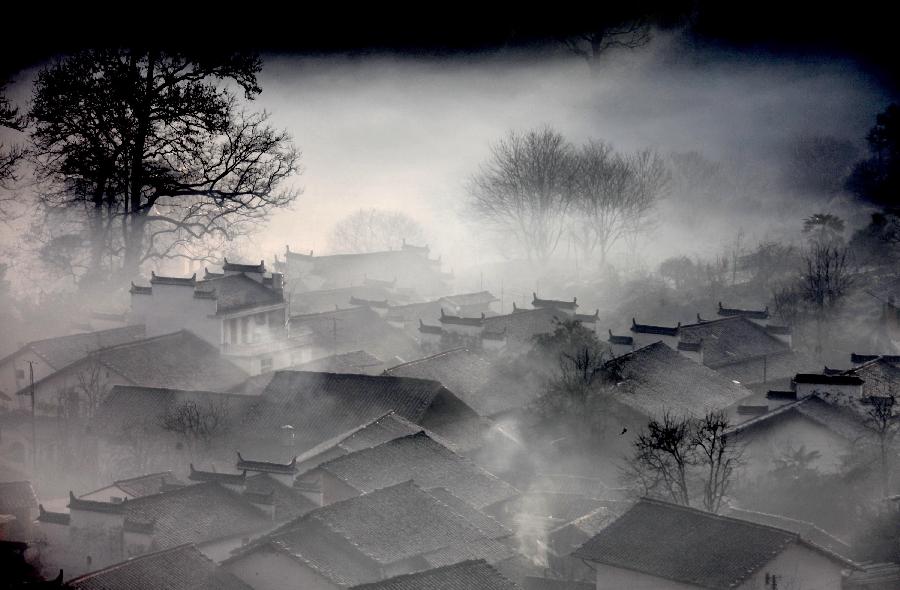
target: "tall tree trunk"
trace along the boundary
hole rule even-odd
[[[144,154],[147,137],[150,131],[150,113],[154,80],[156,53],[150,50],[147,59],[147,68],[145,76],[143,93],[139,98],[136,110],[138,125],[132,148],[130,171],[128,214],[130,222],[123,265],[123,274],[127,277],[133,277],[138,274],[143,253],[146,219],[142,201],[144,182]],[[132,57],[132,67],[136,70],[135,74],[139,75],[137,68],[137,55]]]

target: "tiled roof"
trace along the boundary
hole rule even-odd
[[[196,272],[190,277],[174,277],[158,275],[153,271],[151,271],[151,277],[150,281],[151,285],[158,284],[162,284],[180,286],[190,286],[192,287],[196,285]]]
[[[624,345],[633,345],[634,341],[633,336],[628,336],[614,335],[611,330],[608,330],[609,335],[608,340],[611,344]]]
[[[136,385],[177,389],[224,389],[234,386],[247,378],[247,373],[221,356],[217,348],[187,330],[103,349],[92,353],[91,357]]]
[[[152,523],[154,539],[160,547],[166,548],[187,543],[201,543],[259,531],[271,525],[271,520],[266,514],[243,499],[237,494],[214,482],[207,482],[136,499],[121,503],[126,519],[139,522]]]
[[[280,521],[290,520],[317,508],[317,504],[307,498],[298,491],[265,473],[259,473],[247,478],[244,493],[269,496],[275,508],[275,520]]]
[[[441,303],[439,299],[436,301],[431,301],[391,306],[388,311],[386,318],[391,321],[414,322],[423,318],[433,318],[439,315],[441,308]]]
[[[449,507],[409,481],[314,510],[270,535],[267,539],[280,542],[289,550],[304,539],[308,543],[311,536],[324,537],[314,534],[316,522],[344,539],[361,554],[379,564],[386,565],[450,547],[470,544],[485,537],[483,533]]]
[[[316,572],[341,587],[346,587],[378,579],[380,575],[376,564],[367,558],[360,556],[352,547],[348,547],[346,541],[328,529],[325,524],[315,520],[305,520],[303,534],[275,538],[262,545],[263,550],[274,550],[293,559]]]
[[[421,572],[394,577],[382,581],[354,587],[354,590],[517,590],[518,588],[514,583],[504,577],[495,569],[484,560],[470,560]]]
[[[520,310],[513,313],[503,315],[486,317],[484,321],[484,330],[489,332],[498,333],[506,330],[509,341],[530,344],[534,335],[552,332],[555,327],[554,323],[560,312],[555,308],[548,307],[530,310]]]
[[[190,468],[189,480],[200,482],[216,482],[228,485],[244,485],[246,482],[246,470],[239,473],[225,473],[197,470],[191,462]]]
[[[228,414],[233,417],[245,414],[253,398],[247,396],[214,392],[131,386],[114,386],[102,402],[95,418],[95,423],[98,430],[106,434],[115,436],[119,434],[122,428],[129,428],[134,422],[139,422],[143,425],[158,425],[165,413],[179,404],[191,401],[202,405],[211,404],[215,407],[221,407],[228,410]]]
[[[889,356],[880,356],[876,359],[865,363],[846,372],[847,376],[856,376],[864,380],[863,391],[864,395],[870,396],[887,395],[888,392],[892,392],[896,395],[900,395],[900,365]]]
[[[790,347],[770,334],[765,328],[754,323],[743,316],[733,316],[728,318],[681,326],[679,333],[681,341],[687,343],[703,342],[704,365],[716,368],[721,365],[757,358],[766,355],[776,355],[790,352]]]
[[[741,316],[756,319],[768,319],[769,315],[768,305],[762,310],[750,310],[735,308],[729,308],[723,307],[722,302],[719,302],[717,311],[718,315],[725,317]]]
[[[183,545],[177,547],[137,557],[109,567],[74,578],[66,583],[66,587],[75,590],[144,590],[152,588],[171,590],[252,590],[247,585],[231,574],[219,568],[193,545]]]
[[[166,486],[173,485],[177,485],[181,483],[173,474],[171,471],[162,472],[144,475],[122,480],[118,480],[114,482],[116,486],[127,493],[134,498],[157,493],[163,490]]]
[[[248,417],[247,426],[258,432],[274,432],[286,424],[293,426],[298,436],[311,446],[350,430],[392,411],[406,419],[430,429],[456,442],[458,436],[478,427],[478,416],[438,382],[400,377],[290,371],[278,371],[273,376]]]
[[[360,306],[373,308],[386,309],[389,307],[388,299],[379,300],[367,299],[351,296],[349,299],[349,305]]]
[[[502,412],[524,407],[539,397],[542,392],[540,383],[524,381],[520,375],[507,373],[488,357],[462,348],[457,348],[386,369],[385,374],[397,376],[431,379],[441,383],[482,416],[492,416]]]
[[[594,314],[579,314],[577,313],[573,315],[573,319],[580,322],[585,323],[596,323],[599,318],[599,309],[597,309]]]
[[[276,463],[265,461],[251,460],[247,460],[242,457],[240,452],[237,452],[238,460],[235,468],[241,471],[254,471],[264,473],[286,474],[288,475],[297,473],[296,462],[296,456],[287,464]]]
[[[421,427],[403,418],[392,411],[324,441],[309,449],[297,457],[298,470],[302,473],[311,469],[332,458],[379,445],[390,440],[419,432]],[[441,444],[450,445],[449,441]]]
[[[39,522],[43,522],[68,526],[70,523],[70,514],[68,513],[46,511],[42,505],[39,505],[39,515],[37,519]]]
[[[661,578],[712,589],[734,588],[748,578],[800,537],[794,532],[644,498],[623,515],[575,551],[574,556],[591,561],[637,571]]]
[[[447,489],[440,487],[428,490],[428,493],[449,507],[455,512],[477,527],[481,531],[490,539],[501,539],[509,537],[513,534],[511,530],[507,528],[496,519],[480,511],[470,504],[460,499],[451,493]]]
[[[679,415],[701,415],[707,411],[722,410],[751,395],[750,391],[726,378],[715,371],[686,358],[660,341],[621,356],[609,362],[615,367],[621,378],[618,384],[615,399],[645,415],[656,417],[669,410]]]
[[[26,481],[14,481],[12,482],[0,482],[0,514],[9,514],[17,512],[21,510],[34,510],[38,508],[38,501],[30,482]]]
[[[481,538],[468,543],[451,545],[437,550],[426,553],[422,556],[430,567],[440,567],[454,564],[465,560],[482,559],[491,565],[514,557],[518,554],[508,544],[489,538]]]
[[[638,324],[635,318],[633,318],[632,325],[630,329],[633,333],[638,333],[659,335],[672,336],[677,336],[681,327],[680,321],[675,327],[658,326],[656,325]]]
[[[446,314],[442,308],[439,320],[442,324],[461,325],[474,326],[479,327],[484,325],[485,315],[483,312],[480,317],[461,317],[459,316]]]
[[[852,554],[852,549],[850,545],[811,523],[779,515],[775,515],[732,507],[728,507],[723,515],[759,524],[771,526],[794,532],[811,542],[836,554],[849,559]]]
[[[817,366],[815,359],[797,352],[787,350],[781,353],[741,360],[711,367],[724,376],[745,385],[759,384],[764,382],[769,383],[780,380],[788,380],[799,372],[810,370]],[[704,364],[706,364],[705,359],[706,348],[704,342]]]
[[[346,307],[348,299],[355,298],[376,301],[386,300],[393,296],[385,287],[367,285],[358,285],[340,288],[309,291],[292,293],[290,304],[292,314],[308,314],[332,311],[338,306]]]
[[[578,307],[577,302],[577,297],[573,297],[572,301],[545,299],[541,299],[537,297],[536,293],[533,294],[532,306],[536,308],[570,309],[574,310]]]
[[[522,580],[522,590],[595,590],[595,582],[586,582],[536,577],[527,576]]]
[[[434,326],[425,324],[420,318],[419,323],[419,327],[418,329],[420,333],[435,334],[442,334],[443,330],[441,326]]]
[[[862,385],[864,381],[855,375],[829,375],[809,373],[797,373],[793,379],[794,383],[807,384],[838,385]]]
[[[223,268],[224,271],[238,272],[242,272],[265,273],[266,271],[264,260],[261,260],[259,264],[249,264],[229,263],[225,257]]]
[[[197,292],[214,292],[217,303],[216,312],[218,316],[241,310],[275,305],[284,303],[283,294],[243,274],[236,274],[202,281],[197,284]]]
[[[424,489],[443,487],[459,498],[477,508],[481,509],[514,496],[518,493],[513,487],[431,439],[423,432],[392,440],[381,445],[336,458],[318,467],[363,493],[367,493],[406,481],[411,480]]]
[[[488,291],[479,291],[479,292],[451,295],[442,297],[441,300],[457,306],[483,305],[498,301],[499,301],[495,296]]]
[[[54,369],[58,370],[84,358],[94,351],[116,345],[139,340],[145,338],[145,327],[141,325],[134,325],[93,332],[69,335],[30,342],[26,347],[31,349],[50,365]]]

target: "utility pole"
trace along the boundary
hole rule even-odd
[[[36,477],[37,469],[37,449],[36,436],[35,413],[35,394],[34,385],[33,362],[28,360],[29,367],[30,383],[31,409],[31,426],[32,448],[32,478]]]

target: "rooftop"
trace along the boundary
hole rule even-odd
[[[480,291],[471,293],[457,294],[441,297],[441,300],[456,306],[486,305],[500,300],[488,291]]]
[[[424,431],[395,439],[374,447],[358,451],[323,463],[319,468],[338,478],[362,493],[367,493],[406,481],[412,480],[423,489],[442,487],[455,496],[477,508],[482,509],[518,494],[517,490],[503,481],[433,440]]]
[[[295,456],[288,464],[275,463],[266,461],[251,460],[247,460],[243,458],[240,452],[237,452],[238,460],[236,466],[237,469],[243,471],[254,471],[264,473],[270,473],[291,475],[297,473],[296,463],[297,459]]]
[[[533,293],[532,307],[537,308],[568,309],[573,310],[578,307],[577,301],[577,297],[573,297],[572,301],[557,300],[549,299],[541,299],[537,297],[536,293]]]
[[[485,315],[483,312],[480,317],[464,317],[446,314],[442,307],[439,321],[443,324],[460,325],[474,326],[479,327],[484,325]]]
[[[224,259],[223,270],[227,272],[241,272],[262,273],[266,272],[265,264],[264,260],[260,260],[259,264],[250,264],[230,263],[225,257]]]
[[[635,318],[633,318],[630,330],[635,333],[652,334],[670,336],[677,336],[681,327],[680,321],[675,327],[669,327],[652,325],[640,324],[637,323]]]
[[[216,315],[224,315],[258,307],[266,307],[284,303],[283,293],[266,286],[259,282],[243,274],[235,274],[205,280],[197,284],[197,293],[212,293],[217,302]]]
[[[719,302],[717,311],[718,315],[725,317],[740,316],[755,319],[768,319],[769,317],[768,305],[762,310],[750,310],[744,309],[723,307],[722,302]]]
[[[68,581],[66,587],[75,590],[143,590],[149,588],[164,588],[168,590],[252,590],[247,585],[231,574],[220,569],[193,545],[183,545],[169,549],[136,557],[109,567],[83,575]]]
[[[735,383],[711,369],[687,358],[660,341],[618,357],[609,363],[620,375],[615,399],[647,416],[658,416],[668,410],[680,415],[702,414],[708,411],[722,410],[753,394],[749,390]]]
[[[574,556],[591,561],[642,572],[656,577],[712,589],[725,589],[737,586],[782,552],[788,545],[802,541],[795,532],[645,498],[575,551]],[[821,553],[845,566],[849,563],[820,548]]]
[[[145,337],[145,327],[141,325],[133,325],[99,331],[75,334],[34,341],[27,344],[25,348],[32,350],[54,369],[59,370],[75,362],[84,358],[94,351],[117,345],[140,340]]]
[[[758,325],[741,315],[682,326],[679,331],[680,342],[694,344],[703,341],[704,364],[714,368],[724,365],[762,357],[790,353],[790,346],[776,338],[765,328]]]

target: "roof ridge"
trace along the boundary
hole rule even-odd
[[[823,533],[832,538],[846,545],[850,545],[847,542],[812,522],[787,516],[737,507],[729,506],[729,510],[735,510],[767,516],[786,520],[802,524]]]
[[[470,350],[466,347],[462,346],[443,351],[424,357],[405,362],[388,368],[383,371],[383,374],[388,374],[387,376],[394,376],[387,373],[396,369],[415,365],[422,362],[450,355],[451,354],[464,351],[468,352]]]

